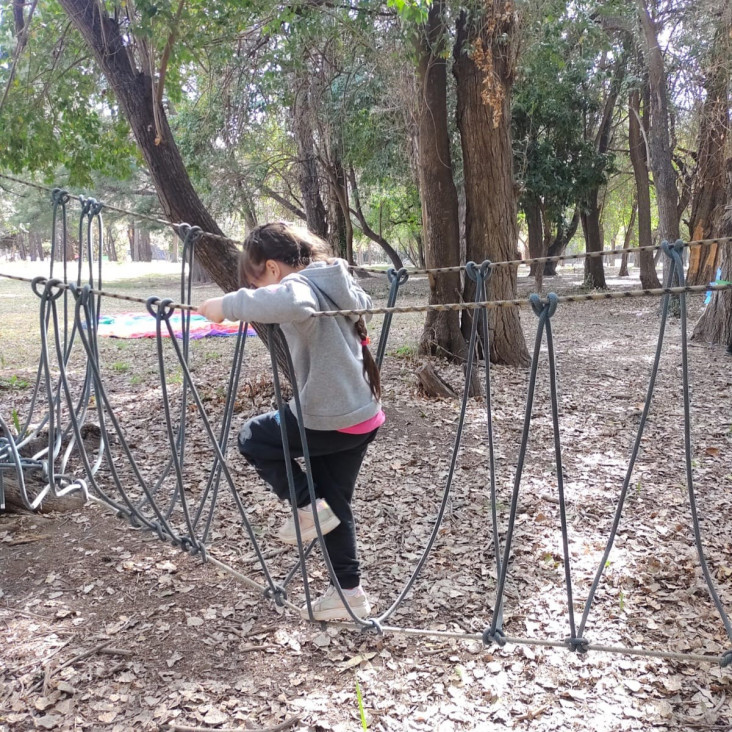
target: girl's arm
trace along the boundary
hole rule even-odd
[[[205,301],[199,308],[199,312],[209,319],[219,323],[224,319],[233,320],[254,321],[264,323],[302,322],[318,309],[317,301],[310,287],[296,280],[289,281],[254,290],[244,289]]]

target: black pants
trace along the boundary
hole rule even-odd
[[[339,432],[305,429],[316,497],[324,499],[342,523],[324,537],[327,550],[337,578],[343,590],[359,586],[360,574],[351,502],[357,477],[369,443],[375,438],[378,429],[366,434],[356,435]],[[290,495],[278,412],[272,412],[250,419],[240,430],[238,444],[240,452],[280,499],[289,501]],[[310,501],[306,475],[294,458],[302,457],[303,451],[298,422],[290,409],[285,407],[285,421],[290,451],[297,507],[308,505]]]

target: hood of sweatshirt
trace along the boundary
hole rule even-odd
[[[370,300],[355,282],[348,270],[348,263],[341,258],[329,261],[317,261],[290,277],[301,277],[306,280],[329,302],[326,309],[348,310],[365,308],[370,307]]]

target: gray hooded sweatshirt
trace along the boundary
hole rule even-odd
[[[348,271],[345,260],[337,259],[330,262],[317,261],[298,272],[285,276],[279,284],[256,289],[242,289],[223,297],[223,311],[226,319],[280,324],[291,351],[303,414],[304,427],[316,430],[337,430],[350,427],[370,419],[379,413],[382,405],[373,397],[363,369],[362,347],[355,326],[356,316],[312,317],[313,312],[338,309],[363,309],[371,307],[371,299],[353,279]],[[295,405],[290,401],[291,410],[296,414]]]

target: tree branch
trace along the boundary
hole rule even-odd
[[[397,271],[403,267],[401,259],[397,253],[380,234],[377,234],[368,224],[362,211],[355,173],[352,165],[349,167],[348,176],[351,186],[355,208],[350,210],[356,217],[363,233],[369,238],[381,246],[389,257]]]
[[[299,218],[303,220],[307,219],[305,212],[282,196],[282,195],[265,185],[261,185],[260,189],[263,193],[279,203],[285,208]]]
[[[172,30],[168,38],[162,57],[160,66],[159,79],[157,83],[156,96],[156,102],[158,105],[162,104],[164,85],[168,62],[177,36],[177,29],[183,10],[185,4],[185,0],[180,0],[176,14]]]

